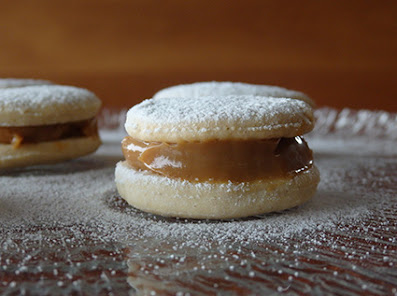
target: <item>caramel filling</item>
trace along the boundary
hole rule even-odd
[[[138,140],[131,137],[125,137],[122,142],[122,150],[128,164],[135,169],[148,170],[167,177],[184,179],[191,181],[201,181],[223,182],[230,181],[241,182],[280,177],[292,177],[296,174],[311,167],[313,161],[312,152],[302,137],[258,140],[191,142],[176,143],[154,142],[147,142]]]
[[[97,118],[93,118],[88,120],[59,124],[36,126],[10,127],[6,127],[0,126],[0,143],[7,144],[12,144],[16,148],[25,143],[32,143],[54,141],[69,138],[73,138],[97,135]]]

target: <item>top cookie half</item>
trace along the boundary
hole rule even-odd
[[[131,137],[145,141],[155,141],[176,143],[186,141],[231,140],[264,139],[299,136],[313,130],[314,121],[312,109],[310,105],[302,101],[288,98],[278,98],[247,95],[240,96],[203,97],[199,99],[193,97],[181,98],[158,98],[146,100],[130,109],[127,114],[125,126],[127,132]]]
[[[159,91],[154,96],[154,98],[175,97],[191,97],[198,98],[206,96],[216,96],[239,95],[250,95],[271,97],[284,98],[290,98],[304,101],[313,107],[315,106],[315,103],[305,94],[301,92],[280,87],[277,86],[261,85],[252,84],[236,82],[199,82],[191,84],[187,84],[172,86]]]
[[[44,85],[42,86],[32,86],[0,89],[0,126],[28,126],[47,125],[77,121],[93,118],[97,113],[101,105],[100,100],[91,92],[85,89],[67,86],[51,85]]]

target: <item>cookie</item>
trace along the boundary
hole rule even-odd
[[[85,89],[67,86],[49,85],[0,89],[0,168],[9,168],[51,163],[63,161],[82,156],[93,152],[101,145],[98,133],[96,116],[101,104],[100,100],[91,92]]]
[[[51,82],[46,80],[34,79],[28,79],[8,78],[0,78],[0,89],[7,88],[21,87],[39,85],[49,85],[53,83]]]
[[[199,82],[191,84],[187,84],[172,86],[161,90],[154,95],[154,98],[175,97],[189,97],[200,98],[206,96],[216,96],[239,95],[250,95],[283,98],[291,98],[304,101],[313,107],[315,106],[314,101],[305,94],[301,92],[276,86],[262,85],[251,84],[238,82]]]
[[[129,110],[125,125],[128,136],[122,140],[122,150],[126,160],[117,164],[115,174],[116,185],[120,195],[133,206],[144,211],[165,216],[206,219],[226,219],[243,217],[287,209],[301,204],[310,199],[315,192],[319,181],[319,173],[313,162],[312,153],[302,136],[313,128],[314,120],[311,106],[301,100],[247,95],[237,96],[203,97],[199,100],[193,97],[179,98],[157,98],[144,101]]]

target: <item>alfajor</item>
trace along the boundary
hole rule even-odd
[[[301,136],[312,130],[314,121],[311,107],[303,101],[276,97],[251,96],[233,96],[203,97],[198,100],[194,97],[176,98],[157,98],[146,100],[130,109],[127,115],[125,126],[128,136],[122,140],[122,150],[126,160],[116,164],[115,179],[119,194],[129,203],[138,209],[159,215],[188,218],[225,219],[243,217],[286,209],[302,204],[311,198],[315,192],[319,181],[319,173],[313,162],[312,152]]]
[[[101,105],[100,100],[91,92],[85,89],[67,86],[51,85],[41,85],[0,89],[0,168],[10,168],[58,162],[82,156],[94,152],[101,143],[98,134],[96,116]]]
[[[175,85],[161,90],[154,95],[154,98],[181,97],[186,97],[199,98],[207,96],[217,96],[240,95],[249,95],[270,97],[283,98],[290,98],[304,101],[313,107],[316,105],[313,100],[305,94],[301,92],[276,86],[251,84],[238,82],[219,82],[213,81],[211,82],[198,82],[190,84]]]
[[[53,83],[51,82],[46,80],[36,79],[30,79],[10,78],[0,78],[0,89],[7,88],[22,87],[38,85],[49,85]]]

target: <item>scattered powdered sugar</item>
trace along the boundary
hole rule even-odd
[[[288,293],[293,294],[343,294],[360,295],[364,293],[376,295],[395,294],[397,253],[396,249],[397,213],[396,201],[397,181],[397,152],[391,134],[396,134],[396,115],[384,112],[321,109],[316,111],[317,129],[307,137],[308,143],[315,151],[315,161],[323,176],[317,194],[309,203],[287,211],[233,221],[206,221],[163,218],[143,213],[130,207],[118,196],[113,183],[114,165],[121,158],[120,141],[126,135],[121,126],[125,120],[125,112],[116,113],[105,110],[101,126],[115,129],[101,131],[104,146],[94,155],[62,164],[0,172],[0,293],[7,295],[69,295],[73,294],[104,295],[134,294],[141,295],[177,295],[233,293],[247,295]]]
[[[4,88],[23,87],[37,85],[49,85],[53,83],[51,82],[46,80],[36,79],[29,79],[9,78],[0,78],[0,89]]]
[[[326,135],[330,133],[343,139],[350,138],[352,135],[357,136],[366,136],[367,141],[371,141],[375,138],[379,138],[391,140],[397,140],[397,113],[391,113],[384,111],[354,110],[346,108],[340,111],[329,108],[324,108],[315,111],[316,123],[314,131],[314,135]],[[346,144],[351,143],[348,140]]]
[[[394,202],[397,182],[396,169],[397,165],[395,143],[384,138],[371,139],[368,135],[353,135],[344,139],[331,133],[327,134],[311,134],[308,141],[309,145],[315,152],[315,162],[321,173],[321,181],[317,193],[312,200],[302,206],[279,213],[275,213],[231,221],[206,221],[164,218],[144,213],[129,206],[117,195],[114,182],[114,166],[121,158],[120,142],[124,135],[120,130],[102,130],[103,146],[94,155],[57,165],[36,167],[0,172],[0,222],[2,226],[0,234],[15,237],[26,235],[26,230],[37,227],[52,229],[61,226],[69,225],[72,230],[78,225],[78,232],[85,228],[105,241],[121,241],[138,238],[176,239],[183,240],[184,244],[201,245],[212,242],[233,241],[238,242],[245,241],[258,242],[274,237],[288,237],[306,231],[316,231],[320,229],[330,229],[341,224],[357,224],[374,211],[390,207]],[[355,150],[360,146],[360,154]],[[372,151],[378,152],[375,156]]]
[[[214,81],[210,82],[197,82],[195,83],[172,86],[161,90],[154,95],[154,98],[181,97],[201,98],[207,96],[217,96],[240,95],[247,95],[264,96],[286,98],[300,99],[312,105],[315,105],[310,98],[302,92],[286,89],[281,87],[265,85],[259,85],[237,82],[219,82]]]

